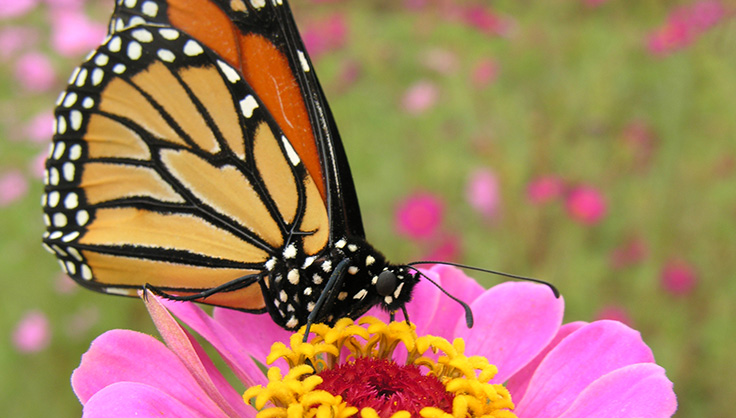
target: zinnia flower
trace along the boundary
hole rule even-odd
[[[415,300],[407,305],[414,331],[404,323],[381,324],[373,319],[361,320],[367,328],[343,319],[331,329],[321,325],[313,326],[315,338],[308,343],[276,327],[268,318],[217,308],[210,317],[194,304],[161,300],[149,295],[147,305],[166,345],[147,335],[125,330],[112,330],[95,339],[72,378],[73,388],[84,406],[84,417],[106,416],[255,417],[257,407],[268,417],[329,416],[381,417],[379,398],[399,394],[395,401],[421,401],[421,417],[457,416],[457,407],[497,406],[488,416],[552,417],[670,417],[676,409],[675,395],[663,369],[654,363],[652,353],[635,330],[615,321],[577,322],[561,326],[564,302],[543,285],[509,282],[486,290],[455,268],[437,265],[425,273],[451,293],[470,303],[475,315],[475,327],[467,330],[462,307],[447,299],[426,280],[416,286]],[[225,380],[193,337],[174,320],[169,310],[215,347],[240,382],[237,389]],[[265,377],[257,365],[267,359],[276,361]],[[393,417],[420,416],[404,410]],[[452,397],[451,409],[442,406]],[[279,340],[270,354],[267,347]],[[429,391],[417,397],[418,389]],[[418,365],[420,373],[409,370]],[[312,365],[321,373],[312,374]],[[437,389],[437,380],[445,390]]]

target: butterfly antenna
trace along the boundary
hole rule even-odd
[[[548,282],[542,280],[498,271],[450,262],[442,261],[418,261],[409,263],[408,266],[431,264],[438,264],[447,265],[469,270],[498,275],[511,278],[542,284],[550,288],[556,298],[560,298],[560,292],[555,286]]]
[[[472,311],[468,304],[454,296],[448,292],[437,283],[413,266],[413,264],[417,264],[417,262],[406,265],[411,268],[424,278],[434,285],[442,292],[450,298],[462,306],[465,311],[466,324],[468,328],[472,328],[474,321]]]

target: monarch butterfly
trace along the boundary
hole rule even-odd
[[[342,317],[358,317],[376,304],[394,313],[408,302],[419,275],[407,266],[392,265],[366,241],[353,180],[335,123],[286,0],[117,0],[106,39],[75,71],[57,102],[54,134],[45,170],[44,219],[47,229],[43,238],[44,247],[57,256],[63,270],[82,286],[104,293],[134,296],[144,284],[169,297],[257,313],[267,312],[278,325],[293,331],[309,321],[331,323]]]

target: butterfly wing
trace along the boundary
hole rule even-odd
[[[209,295],[205,303],[251,311],[265,310],[262,289],[256,284],[265,277],[264,262],[281,254],[287,240],[295,234],[303,236],[303,252],[311,256],[327,249],[335,226],[343,222],[357,227],[355,215],[340,208],[356,197],[349,182],[348,202],[342,199],[344,155],[333,132],[334,125],[315,77],[307,88],[301,86],[302,81],[263,94],[248,82],[242,56],[237,67],[198,38],[164,22],[147,21],[114,28],[108,40],[73,73],[68,89],[59,97],[54,138],[47,165],[44,209],[47,228],[43,243],[58,257],[65,271],[82,285],[103,292],[131,295],[145,283],[175,295],[198,294],[218,287],[229,291]],[[293,125],[294,111],[273,114],[266,98],[286,99],[282,90],[296,89],[307,112],[308,127]],[[262,45],[286,77],[294,66],[274,44]],[[156,3],[158,12],[192,2]],[[279,23],[277,8],[264,17]],[[307,93],[323,102],[306,101]],[[229,28],[242,38],[242,28]],[[270,39],[259,34],[256,43]]]
[[[226,62],[238,71],[252,88],[284,132],[315,181],[328,208],[331,230],[342,232],[331,236],[332,243],[340,239],[339,234],[365,238],[358,201],[350,170],[334,119],[298,31],[286,0],[183,0],[149,1],[119,1],[110,23],[110,32],[142,23],[151,23],[169,25],[185,32],[219,55]]]

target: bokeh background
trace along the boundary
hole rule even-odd
[[[337,120],[351,163],[369,239],[393,260],[444,259],[545,279],[557,285],[566,299],[566,321],[615,318],[639,330],[674,383],[680,406],[676,417],[732,417],[736,369],[736,280],[736,6],[725,1],[589,0],[496,1],[422,0],[292,0],[293,8]],[[91,341],[103,331],[118,327],[155,333],[141,303],[133,299],[104,296],[75,287],[40,245],[42,168],[51,132],[53,104],[72,69],[102,40],[113,1],[55,0],[0,0],[0,339],[0,409],[5,417],[80,416],[82,410],[71,390],[68,378]],[[487,287],[503,279],[487,275],[477,277]]]

